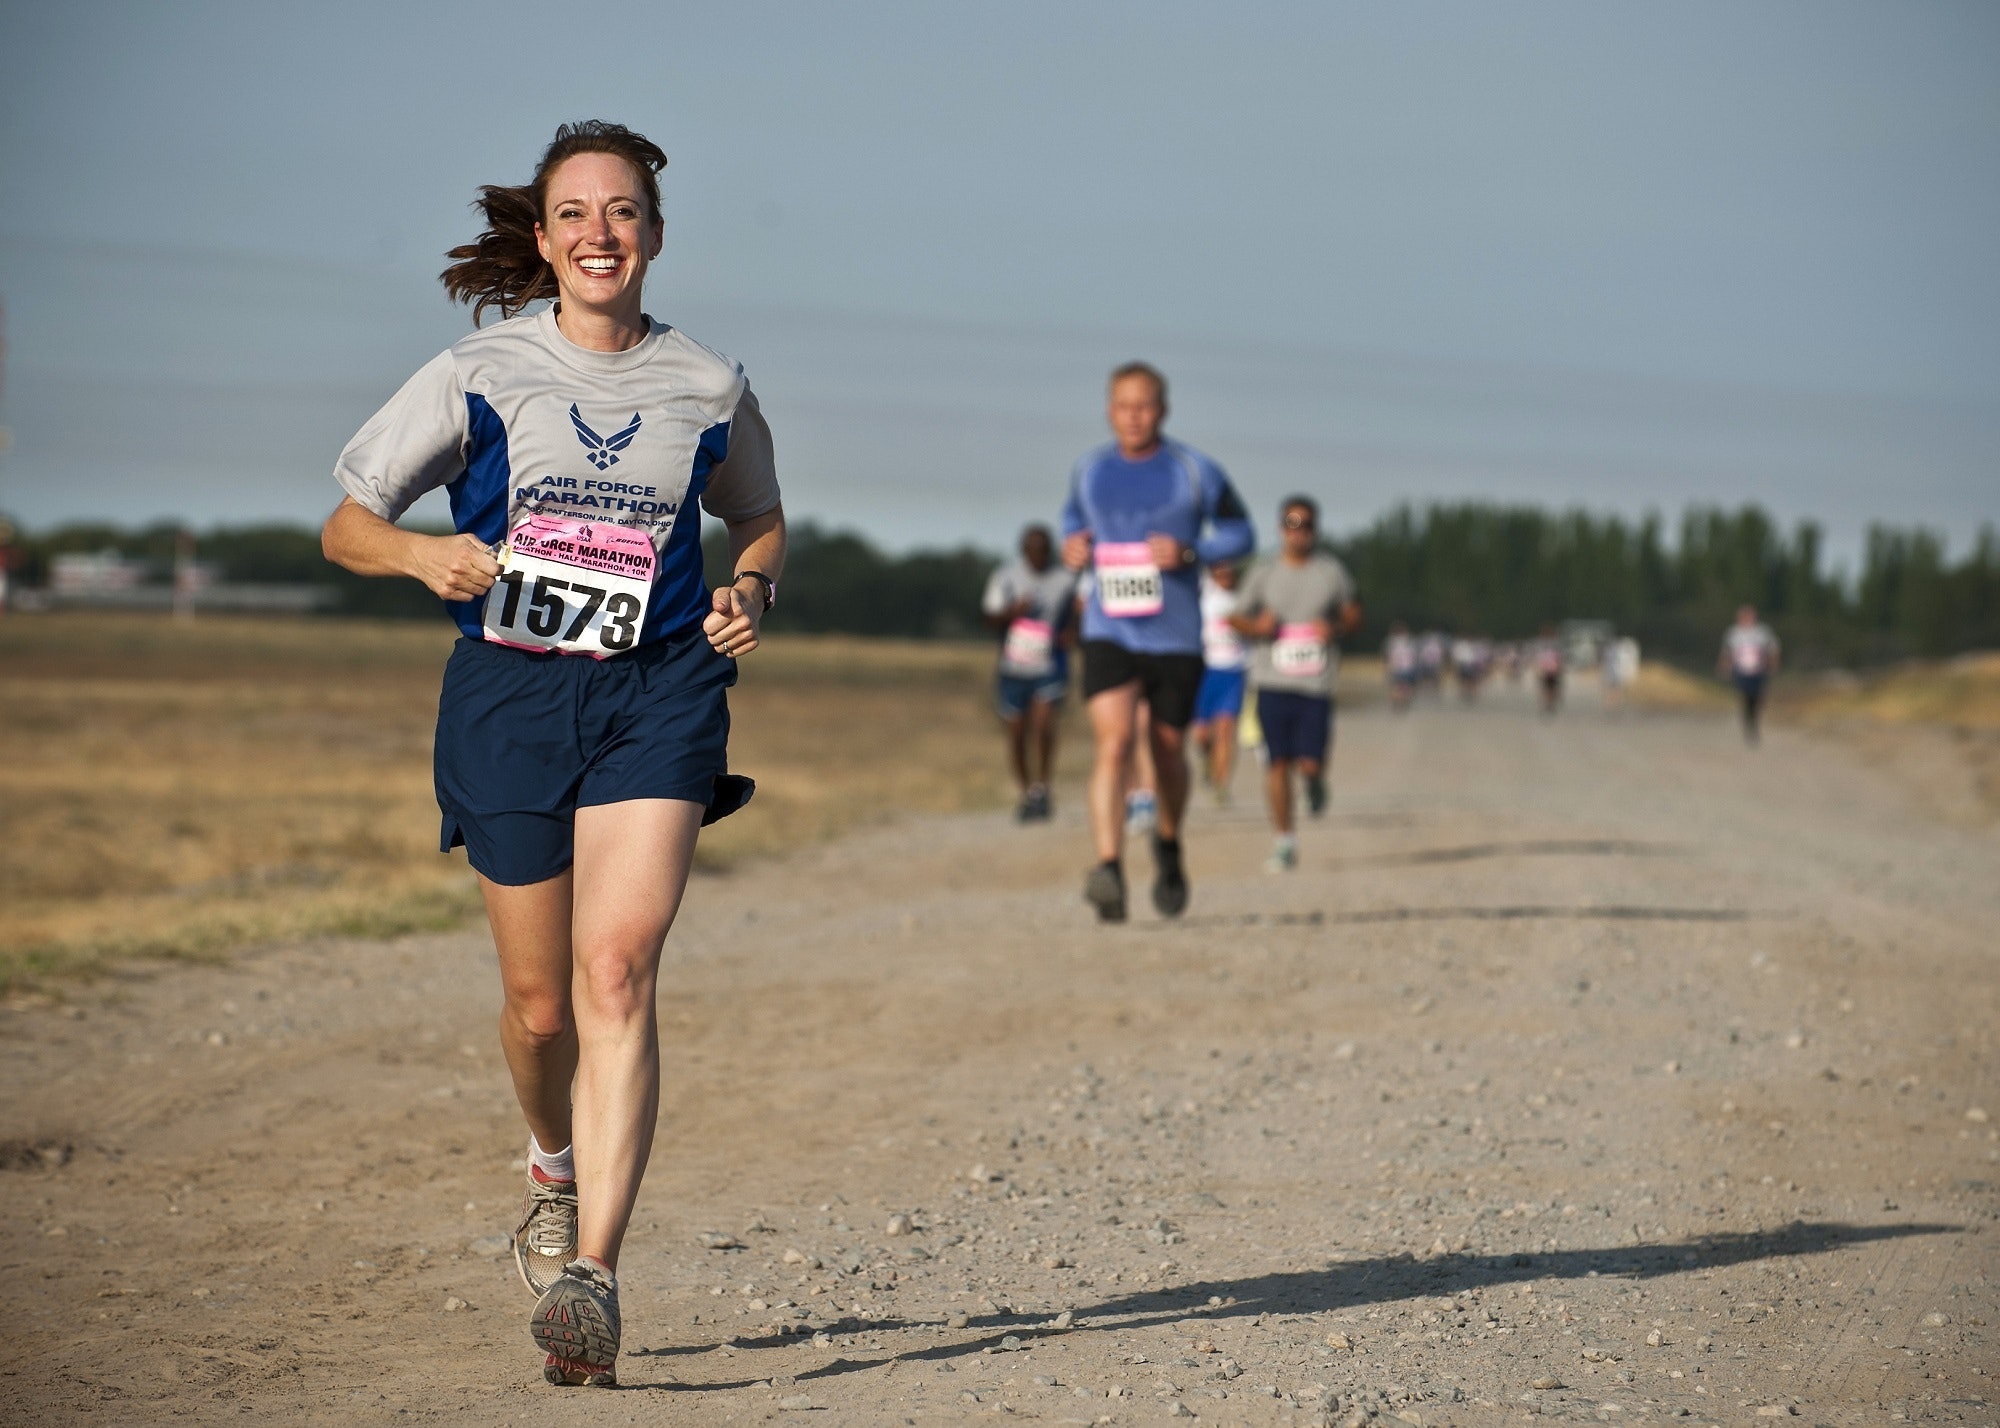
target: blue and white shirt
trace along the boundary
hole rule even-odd
[[[428,490],[447,489],[456,530],[496,544],[531,514],[566,517],[634,527],[652,538],[656,559],[641,644],[697,625],[710,607],[703,579],[697,502],[716,518],[734,522],[765,514],[780,503],[770,434],[740,365],[649,317],[647,336],[626,352],[601,352],[577,346],[561,334],[550,309],[473,332],[421,368],[354,436],[336,462],[335,479],[357,504],[393,522]],[[482,638],[485,597],[448,606],[467,637]]]
[[[1070,493],[1061,516],[1062,537],[1088,530],[1097,545],[1144,542],[1150,533],[1162,533],[1195,550],[1200,564],[1239,560],[1255,548],[1254,527],[1222,467],[1201,452],[1172,440],[1163,440],[1158,450],[1142,461],[1127,460],[1112,442],[1085,454],[1073,470]],[[1085,606],[1081,628],[1082,639],[1111,641],[1137,653],[1200,655],[1202,644],[1198,567],[1160,572],[1161,608],[1154,614],[1118,617],[1106,616],[1095,583]]]

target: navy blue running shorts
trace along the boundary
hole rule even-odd
[[[573,862],[575,809],[642,798],[688,800],[706,806],[705,823],[733,812],[749,799],[750,781],[727,775],[728,689],[736,681],[736,666],[695,629],[604,660],[517,649],[470,638],[458,639],[444,672],[434,752],[436,792],[442,815],[441,851],[464,844],[472,867],[495,883],[517,886],[543,881],[564,871]]]
[[[1268,755],[1272,760],[1324,762],[1331,741],[1334,701],[1329,697],[1282,690],[1260,689],[1257,695],[1257,713]]]

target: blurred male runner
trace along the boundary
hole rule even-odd
[[[1240,717],[1247,685],[1248,645],[1231,621],[1240,604],[1238,569],[1231,563],[1218,563],[1207,572],[1202,583],[1200,606],[1202,618],[1204,671],[1191,727],[1197,745],[1204,757],[1204,776],[1220,806],[1229,806]]]
[[[1153,902],[1163,916],[1179,915],[1189,898],[1179,839],[1189,784],[1184,743],[1202,673],[1198,572],[1202,564],[1243,558],[1254,546],[1254,529],[1223,469],[1203,454],[1162,435],[1167,409],[1166,379],[1155,369],[1137,361],[1118,368],[1110,378],[1107,415],[1115,440],[1086,454],[1075,466],[1061,524],[1064,562],[1071,570],[1093,569],[1095,580],[1081,620],[1084,684],[1095,743],[1089,802],[1097,862],[1086,879],[1085,896],[1104,921],[1123,921],[1127,910],[1123,862],[1125,768],[1134,737],[1135,705],[1143,697],[1149,706],[1148,733],[1157,789]]]
[[[1295,770],[1303,777],[1309,812],[1317,818],[1326,806],[1325,770],[1331,743],[1338,638],[1358,628],[1361,616],[1350,575],[1336,558],[1317,549],[1317,505],[1307,496],[1292,496],[1282,505],[1279,555],[1255,567],[1244,581],[1240,608],[1231,623],[1257,641],[1251,671],[1257,691],[1257,711],[1268,755],[1267,790],[1276,839],[1266,871],[1287,872],[1298,863],[1290,781]]]
[[[1022,532],[1019,557],[998,567],[990,577],[982,598],[982,612],[989,627],[1002,636],[997,671],[996,706],[1007,732],[1011,765],[1021,792],[1016,816],[1023,822],[1048,819],[1051,809],[1048,784],[1053,772],[1059,708],[1068,686],[1068,645],[1073,639],[1077,573],[1055,563],[1053,537],[1047,526],[1036,524]]]
[[[1732,678],[1740,697],[1742,726],[1746,743],[1756,745],[1760,737],[1760,714],[1769,678],[1777,671],[1781,654],[1778,638],[1770,627],[1760,621],[1753,605],[1739,606],[1735,622],[1725,633],[1718,657],[1718,672]]]

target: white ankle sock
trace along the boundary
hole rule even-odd
[[[573,1146],[567,1146],[558,1152],[549,1152],[543,1149],[531,1132],[530,1163],[547,1178],[562,1181],[574,1181],[575,1175],[573,1153]]]

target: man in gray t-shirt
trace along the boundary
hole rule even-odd
[[[1057,727],[1056,713],[1068,685],[1067,647],[1075,639],[1078,574],[1055,561],[1053,539],[1047,527],[1033,524],[1022,533],[1019,558],[995,569],[982,597],[982,616],[1002,640],[997,671],[996,707],[1007,731],[1011,764],[1022,793],[1016,816],[1023,822],[1048,819],[1051,809],[1048,784],[1053,768]]]
[[[1331,741],[1338,638],[1359,626],[1360,612],[1350,575],[1337,559],[1317,549],[1317,506],[1309,497],[1293,496],[1281,507],[1281,539],[1278,557],[1255,568],[1244,582],[1234,626],[1256,641],[1250,674],[1257,691],[1257,712],[1268,756],[1267,791],[1277,840],[1266,869],[1279,873],[1297,866],[1297,845],[1292,816],[1291,776],[1295,767],[1304,779],[1309,809],[1317,817],[1326,804],[1325,766]]]

